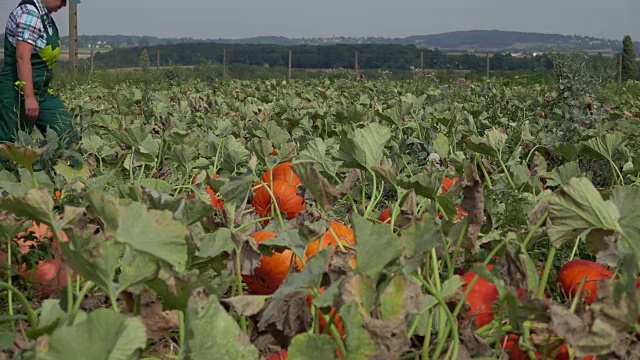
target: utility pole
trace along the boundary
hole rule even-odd
[[[289,54],[288,63],[288,81],[291,81],[292,77],[292,51],[290,48],[289,51],[288,56]]]
[[[225,82],[227,81],[228,73],[228,69],[227,58],[226,49],[223,49],[223,78]]]
[[[623,53],[621,52],[619,56],[619,71],[618,82],[621,83],[622,83],[622,67],[623,57]]]
[[[423,70],[424,58],[424,53],[422,50],[420,53],[420,70]]]
[[[490,75],[490,53],[487,53],[486,56],[486,74],[487,80],[489,79]]]
[[[70,1],[68,5],[69,5],[69,44],[68,48],[69,52],[69,59],[73,71],[77,71],[78,59],[78,41],[77,12],[77,3]]]
[[[358,52],[359,51],[355,50],[355,71],[357,75],[359,73],[358,56]]]

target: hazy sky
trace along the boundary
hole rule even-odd
[[[233,39],[265,35],[279,35],[290,37],[371,36],[400,37],[460,30],[489,29],[584,35],[620,40],[627,33],[636,41],[640,41],[640,0],[387,0],[324,0],[320,1],[296,0],[233,0],[224,2],[213,0],[83,0],[79,7],[79,34],[117,34],[150,35],[162,37],[225,38]],[[0,12],[3,24],[18,0],[0,0]],[[68,33],[67,8],[54,15],[64,36]]]

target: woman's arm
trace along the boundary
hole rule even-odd
[[[18,40],[16,43],[17,71],[19,81],[24,83],[21,89],[24,95],[25,107],[25,114],[29,120],[33,120],[37,119],[39,112],[39,105],[34,93],[31,58],[34,47],[32,44]]]

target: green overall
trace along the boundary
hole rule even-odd
[[[45,48],[32,54],[31,60],[34,94],[39,104],[39,111],[38,118],[34,120],[27,119],[24,107],[24,98],[15,83],[18,81],[16,47],[11,43],[6,34],[4,44],[4,66],[0,73],[0,142],[14,142],[18,129],[30,133],[35,125],[41,132],[45,133],[48,126],[53,129],[68,148],[76,139],[76,133],[72,126],[71,116],[59,98],[51,93],[49,88],[53,75],[52,69],[56,63],[61,51],[61,44],[57,27],[50,13],[40,14],[47,38],[47,44]],[[33,0],[23,0],[20,5],[28,4],[37,7]],[[49,25],[53,29],[46,29]]]

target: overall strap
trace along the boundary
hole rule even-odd
[[[37,8],[38,8],[37,5],[34,0],[22,0],[19,4],[18,6],[27,5],[31,5]]]

